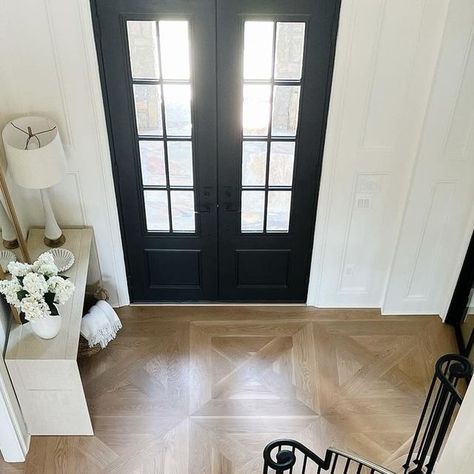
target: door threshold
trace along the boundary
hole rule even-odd
[[[261,303],[257,302],[253,303],[246,303],[224,302],[205,302],[198,301],[194,302],[167,302],[159,303],[161,302],[153,303],[130,303],[129,306],[193,306],[238,306],[242,307],[249,306],[260,306],[273,307],[277,306],[286,307],[304,307],[308,305],[305,303]]]

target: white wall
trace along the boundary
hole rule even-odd
[[[67,154],[69,170],[65,179],[52,190],[52,199],[59,222],[63,225],[92,225],[95,231],[96,243],[90,277],[91,281],[97,279],[101,270],[105,285],[110,291],[112,304],[123,305],[128,303],[126,279],[105,123],[88,0],[20,0],[16,1],[0,0],[0,127],[16,116],[27,114],[44,114],[51,117],[58,123]],[[22,190],[24,222],[30,225],[43,225],[42,210],[38,193]]]
[[[14,393],[4,360],[4,351],[6,344],[10,315],[9,308],[5,305],[0,303],[0,452],[5,461],[10,462],[21,462],[25,460],[25,456],[28,450],[29,442],[29,436],[23,421],[19,406]]]
[[[474,76],[473,25],[474,3],[470,0],[343,0],[316,228],[311,280],[308,302],[317,306],[382,307],[384,314],[445,313],[474,224]]]
[[[436,474],[472,474],[474,463],[474,383],[471,382],[445,446],[440,456],[436,469]]]

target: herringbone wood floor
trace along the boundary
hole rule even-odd
[[[388,467],[399,468],[409,445],[436,359],[442,354],[455,349],[451,328],[443,325],[437,317],[382,317],[375,311],[353,310],[316,310],[304,307],[128,307],[120,310],[124,328],[106,350],[79,363],[96,437],[33,437],[27,463],[16,465],[0,464],[0,472],[48,473],[72,473],[253,474],[261,472],[261,452],[267,442],[278,437],[292,437],[304,442],[321,454],[331,445],[352,450]]]

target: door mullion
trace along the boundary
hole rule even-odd
[[[270,99],[269,121],[267,135],[266,165],[265,174],[265,187],[264,208],[264,212],[263,233],[266,233],[267,229],[267,218],[268,196],[269,179],[270,161],[270,157],[271,137],[273,109],[274,79],[276,40],[276,32],[277,26],[274,22],[272,44],[271,80]]]
[[[168,215],[170,230],[171,233],[173,233],[173,228],[171,210],[171,198],[170,185],[169,172],[168,155],[168,151],[167,142],[165,139],[164,144],[164,160],[165,164],[166,184],[167,197],[168,207]],[[165,127],[165,125],[164,121],[163,122],[163,127]],[[163,115],[163,120],[164,120],[164,114]]]
[[[162,77],[163,71],[161,57],[160,39],[160,35],[159,24],[157,30],[158,33],[156,38],[157,40],[157,55],[159,68],[161,77],[159,82],[161,97],[161,102],[160,104],[162,121],[163,131],[163,138],[164,160],[165,167],[166,185],[167,196],[168,210],[168,217],[169,223],[170,233],[173,233],[172,213],[171,202],[170,182],[169,173],[168,150],[168,146],[167,133],[165,112],[164,97],[164,90]]]

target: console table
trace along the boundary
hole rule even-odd
[[[43,340],[32,333],[29,323],[22,325],[14,324],[11,329],[5,356],[5,360],[30,435],[94,435],[77,362],[78,345],[92,238],[92,228],[81,229],[62,229],[67,241],[62,247],[72,251],[75,257],[75,264],[64,274],[69,277],[76,287],[74,294],[66,304],[58,307],[62,318],[62,325],[59,333],[53,340]],[[50,250],[43,242],[44,229],[30,229],[26,243],[33,261],[44,251]]]

